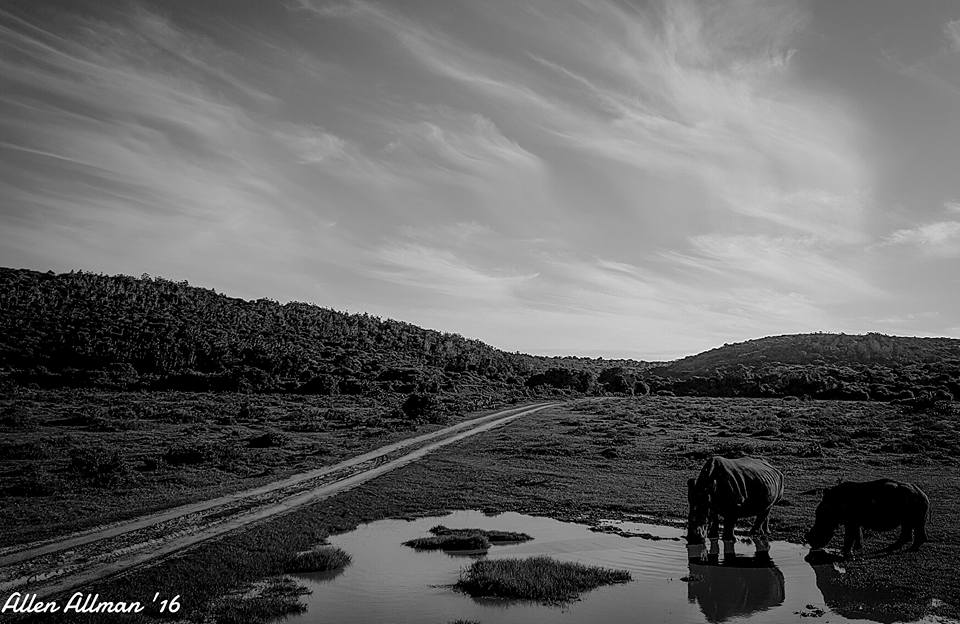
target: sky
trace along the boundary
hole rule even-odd
[[[721,1],[537,0],[356,0],[0,1],[0,266],[160,276],[240,297],[304,301],[349,312],[365,312],[477,338],[502,349],[538,354],[669,359],[760,336],[814,331],[960,337],[960,3],[946,0],[725,0]]]

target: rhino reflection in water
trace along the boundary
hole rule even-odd
[[[723,622],[736,617],[741,617],[782,605],[785,598],[784,576],[769,556],[769,541],[755,539],[756,555],[752,557],[737,556],[734,550],[734,541],[724,541],[724,555],[721,563],[718,540],[711,540],[709,551],[706,544],[688,545],[690,578],[688,585],[688,599],[698,604],[708,622]]]
[[[834,563],[815,563],[808,561],[815,572],[817,589],[822,593],[825,604],[834,612],[844,617],[857,620],[868,620],[887,624],[914,620],[917,615],[904,606],[914,604],[917,599],[915,593],[908,590],[891,591],[890,587],[853,587],[848,583],[844,583],[844,576]]]

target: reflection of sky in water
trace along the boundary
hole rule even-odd
[[[496,622],[529,624],[559,622],[599,624],[606,622],[727,622],[776,623],[800,620],[798,613],[810,604],[825,609],[830,623],[865,621],[846,619],[828,610],[813,568],[803,560],[806,548],[782,541],[769,544],[770,562],[755,559],[756,546],[737,542],[735,557],[728,545],[716,544],[713,558],[707,546],[703,561],[690,562],[684,541],[654,540],[592,532],[587,526],[512,513],[489,517],[474,511],[460,511],[444,517],[421,518],[415,521],[387,520],[368,524],[329,540],[353,555],[353,564],[336,577],[298,576],[314,592],[305,598],[309,611],[284,621],[302,623],[379,623],[442,624],[458,619],[471,619],[487,624]],[[526,602],[478,601],[449,588],[472,559],[436,551],[413,551],[401,542],[428,534],[428,530],[439,523],[452,528],[476,528],[524,531],[535,538],[532,542],[490,548],[489,558],[524,557],[546,554],[558,559],[629,570],[635,579],[629,584],[604,587],[584,594],[581,600],[560,608]],[[682,529],[637,523],[618,523],[623,530],[665,537],[681,537]],[[680,579],[689,576],[699,579],[688,583]],[[834,573],[828,566],[821,574]]]

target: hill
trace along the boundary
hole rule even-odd
[[[17,382],[48,387],[66,386],[141,389],[287,391],[322,394],[368,394],[375,391],[428,392],[468,385],[488,385],[492,388],[524,387],[530,376],[553,368],[581,372],[587,388],[601,368],[621,365],[640,366],[635,362],[581,358],[548,358],[505,352],[475,340],[364,314],[351,314],[304,303],[280,303],[266,299],[251,301],[228,297],[214,291],[156,277],[108,276],[83,272],[58,274],[0,267],[0,369]]]
[[[960,397],[960,340],[948,338],[920,338],[889,336],[875,333],[859,335],[818,333],[769,337],[728,345],[670,363],[652,370],[647,382],[653,390],[681,395],[770,397],[791,396],[827,399],[879,400],[914,400],[919,405]]]
[[[768,397],[793,395],[828,399],[891,400],[923,395],[941,399],[960,397],[960,340],[944,338],[910,338],[880,335],[808,334],[769,337],[725,346],[669,363],[565,357],[542,357],[502,351],[480,341],[365,314],[350,314],[309,304],[231,298],[211,290],[156,277],[108,276],[83,272],[59,274],[0,268],[0,384],[131,390],[226,391],[364,395],[426,393],[499,397],[551,393],[622,394],[671,393],[679,395]]]
[[[755,367],[773,363],[811,365],[860,365],[899,366],[941,362],[948,360],[960,360],[960,339],[946,338],[924,338],[893,336],[876,333],[857,335],[822,333],[811,333],[767,337],[727,345],[680,359],[658,370],[659,374],[679,376],[712,374],[718,369],[728,369],[740,366]]]

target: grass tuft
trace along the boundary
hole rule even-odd
[[[605,585],[630,582],[631,578],[630,572],[567,562],[560,562],[545,556],[523,559],[479,560],[461,572],[461,577],[454,587],[475,597],[492,597],[533,600],[552,602],[563,602],[576,599],[580,593]]]
[[[346,567],[352,560],[351,555],[336,546],[321,546],[307,551],[298,552],[285,564],[285,571],[290,573],[299,572],[314,572],[331,571]]]
[[[438,525],[430,529],[430,533],[436,536],[462,535],[481,535],[485,537],[493,544],[499,544],[518,543],[532,540],[534,538],[526,533],[495,530],[488,530],[472,528],[458,529],[452,529],[442,525]]]
[[[404,545],[411,547],[418,550],[488,550],[491,544],[490,539],[479,533],[472,533],[470,534],[456,534],[440,535],[429,537],[418,538],[404,542]]]
[[[301,595],[309,594],[310,590],[292,579],[284,577],[274,577],[254,584],[245,591],[226,596],[217,603],[213,610],[213,620],[218,624],[266,624],[288,616],[306,612],[307,606],[299,600]]]

